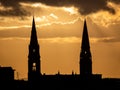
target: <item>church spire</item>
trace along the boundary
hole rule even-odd
[[[85,19],[84,24],[83,32],[82,39],[81,49],[80,58],[80,74],[83,75],[91,75],[92,73],[92,61],[90,49],[89,38],[87,28],[87,24]]]
[[[39,49],[39,45],[37,39],[37,34],[36,30],[34,16],[33,18],[32,27],[31,36],[29,48],[28,63],[28,80],[30,81],[35,80],[35,81],[39,79],[41,72],[40,57]]]
[[[36,29],[34,17],[33,15],[32,29],[31,33],[31,37],[30,44],[38,44],[37,37]]]

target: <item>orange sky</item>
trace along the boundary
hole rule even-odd
[[[79,7],[79,8],[74,5],[64,6],[60,6],[58,7],[54,5],[52,6],[46,4],[46,5],[39,2],[34,3],[19,2],[20,6],[21,13],[18,13],[19,15],[12,13],[12,9],[14,11],[15,6],[13,8],[12,4],[8,5],[2,2],[0,2],[0,11],[1,9],[0,18],[0,65],[3,66],[12,66],[15,70],[15,78],[19,79],[18,78],[16,74],[17,72],[19,73],[19,77],[20,79],[27,78],[27,72],[28,66],[27,68],[28,60],[28,48],[31,31],[32,18],[34,11],[35,21],[36,21],[37,33],[40,47],[41,63],[41,69],[42,73],[51,74],[56,74],[59,70],[61,74],[71,74],[73,69],[75,73],[79,74],[79,62],[80,56],[79,58],[81,47],[81,40],[83,29],[83,22],[86,16],[87,18],[88,32],[89,32],[91,51],[92,55],[93,69],[93,73],[95,74],[97,73],[102,74],[102,77],[105,77],[120,78],[120,43],[120,5],[116,3],[111,0],[111,2],[107,2],[107,7],[112,8],[114,9],[115,13],[111,13],[108,9],[108,11],[103,9],[98,10],[93,13],[89,12],[89,14],[86,10],[87,13],[81,11],[79,11],[84,9],[83,7]],[[22,12],[23,10],[27,10],[25,11],[28,12],[33,13],[31,14],[25,15],[20,15],[23,14]]]

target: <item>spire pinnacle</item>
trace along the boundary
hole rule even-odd
[[[34,16],[33,17],[32,27],[33,28],[31,29],[36,31],[35,23]]]

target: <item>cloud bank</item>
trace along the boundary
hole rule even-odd
[[[2,16],[23,16],[30,15],[30,12],[29,12],[25,9],[22,7],[21,3],[42,3],[46,5],[60,7],[64,7],[73,6],[77,8],[78,8],[79,13],[83,15],[86,15],[97,12],[101,10],[104,10],[109,12],[113,14],[115,14],[115,10],[114,8],[107,5],[109,1],[110,2],[118,4],[120,4],[120,0],[0,0],[0,7],[3,7],[1,8],[0,9],[1,9],[0,14]],[[7,8],[11,8],[12,9],[7,9]]]

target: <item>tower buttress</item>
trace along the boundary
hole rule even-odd
[[[80,56],[80,74],[84,76],[85,75],[86,76],[87,75],[91,75],[92,73],[92,59],[90,49],[89,38],[87,28],[87,24],[85,19],[84,25],[82,39],[81,49]]]
[[[28,78],[29,82],[31,80],[38,80],[40,76],[41,72],[40,65],[40,59],[39,46],[37,38],[37,34],[36,30],[34,16],[33,19],[32,26],[31,35],[29,47],[28,63]]]

